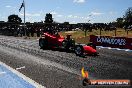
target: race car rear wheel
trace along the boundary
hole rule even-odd
[[[83,46],[79,45],[78,45],[76,46],[75,47],[75,54],[79,56],[81,56],[85,53],[84,52]]]
[[[41,38],[40,37],[39,42],[40,49],[44,49],[45,48],[47,44],[46,39]]]

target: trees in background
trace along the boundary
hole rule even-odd
[[[46,13],[45,20],[44,22],[47,23],[53,23],[53,21],[52,14],[48,13],[47,15]]]
[[[14,14],[9,16],[8,17],[8,22],[19,23],[23,22],[22,21],[20,17],[17,17],[19,16]]]
[[[47,13],[45,17],[45,22],[44,20],[45,24],[45,28],[46,26],[45,32],[53,33],[54,32],[53,25],[53,21],[52,14],[48,13]]]
[[[132,25],[132,7],[129,7],[126,11],[126,12],[124,16],[125,23],[129,24],[127,25]]]
[[[123,18],[117,18],[116,22],[117,22],[116,26],[120,28],[123,28],[124,20]]]
[[[131,25],[132,25],[132,7],[129,7],[126,11],[124,16],[119,18],[117,18],[116,22],[116,26],[120,28],[123,28],[124,26],[127,27]]]

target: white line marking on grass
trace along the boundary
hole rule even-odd
[[[0,65],[2,65],[11,71],[15,74],[20,77],[24,80],[28,82],[37,88],[47,88],[43,86],[33,80],[28,77],[27,77],[21,73],[14,69],[2,62],[0,62]]]
[[[21,66],[23,67],[16,68],[16,70],[20,70],[25,68],[25,66]]]

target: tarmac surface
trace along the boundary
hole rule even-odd
[[[39,49],[38,42],[38,40],[33,40],[16,38],[14,37],[0,36],[0,61],[10,66],[30,78],[47,88],[132,88],[131,86],[127,87],[128,86],[120,87],[93,87],[95,86],[89,87],[90,86],[84,87],[82,86],[82,82],[83,78],[81,76],[81,70],[83,66],[89,73],[89,78],[92,79],[128,79],[132,80],[132,52],[120,50],[103,48],[97,48],[98,53],[99,51],[99,56],[88,56],[84,58],[77,56],[73,53],[68,53],[63,51],[53,50],[45,50]],[[19,68],[21,69],[16,69]]]

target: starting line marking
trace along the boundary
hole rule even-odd
[[[124,51],[128,52],[132,52],[132,50],[126,49],[114,48],[109,47],[97,46],[99,49],[104,48],[111,49],[115,49],[121,51],[121,50]]]
[[[33,80],[28,77],[27,77],[21,73],[14,69],[2,62],[0,62],[0,65],[3,66],[13,73],[17,75],[17,76],[21,78],[25,81],[32,85],[36,88],[47,88],[43,86]],[[0,76],[6,74],[6,72],[0,72]]]

